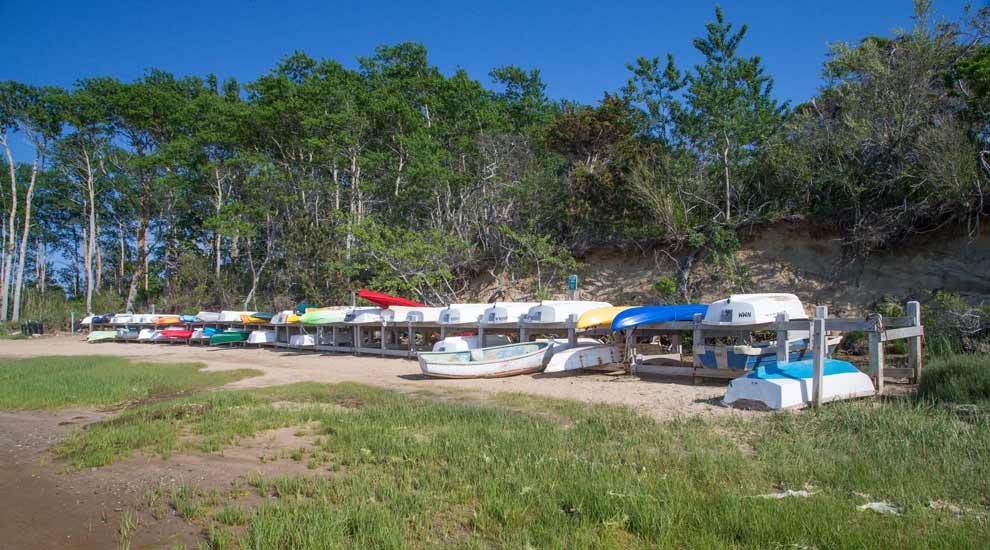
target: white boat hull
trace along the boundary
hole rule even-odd
[[[432,354],[428,353],[420,354],[419,361],[423,374],[430,377],[447,378],[496,378],[535,373],[542,371],[552,352],[552,346],[541,345],[541,347],[531,352],[516,356],[486,360],[455,362],[439,361],[437,356],[446,354]],[[497,346],[492,348],[486,348],[456,353],[486,354],[507,346]]]
[[[622,357],[620,352],[610,345],[594,345],[587,347],[576,347],[555,352],[544,371],[546,373],[562,372],[604,366],[621,362]]]
[[[804,407],[812,402],[812,378],[777,379],[765,380],[742,377],[734,380],[730,383],[723,401],[726,405],[747,405],[754,404],[773,410],[791,409]],[[832,401],[871,396],[875,394],[875,389],[871,379],[865,373],[844,373],[823,376],[822,402]]]
[[[250,333],[246,342],[252,344],[256,344],[275,343],[277,339],[277,333],[273,330],[255,330]]]
[[[473,349],[479,349],[483,347],[489,347],[506,345],[510,344],[509,338],[504,335],[485,335],[485,346],[482,346],[478,336],[462,336],[448,337],[435,343],[432,350],[434,352],[450,352],[465,351]]]
[[[289,345],[293,347],[304,347],[315,346],[316,342],[314,336],[309,334],[297,334],[291,336],[289,341]]]

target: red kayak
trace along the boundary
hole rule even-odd
[[[362,289],[358,292],[358,296],[367,300],[383,308],[387,308],[391,306],[422,307],[428,307],[423,304],[402,298],[393,296],[386,294]]]
[[[189,339],[193,332],[192,330],[176,329],[168,329],[162,331],[162,336],[169,338],[185,339]]]

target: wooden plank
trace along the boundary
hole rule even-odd
[[[908,359],[909,368],[913,370],[914,383],[921,383],[923,360],[922,345],[923,329],[921,322],[921,312],[920,303],[916,301],[909,301],[906,305],[906,311],[908,315],[912,320],[914,327],[922,330],[922,334],[916,336],[910,337],[907,343]]]
[[[899,328],[885,330],[881,335],[881,341],[890,341],[907,338],[917,338],[924,335],[924,330],[922,326],[915,326],[911,327]]]
[[[776,338],[777,354],[777,361],[779,365],[786,365],[789,361],[789,343],[787,339],[788,334],[786,330],[778,330]],[[786,312],[779,312],[776,320],[778,324],[783,324],[789,322],[789,314]]]
[[[884,367],[884,378],[912,378],[915,376],[913,368],[898,368]]]

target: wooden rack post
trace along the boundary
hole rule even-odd
[[[916,384],[920,384],[922,375],[923,353],[922,355],[922,340],[923,336],[919,335],[908,339],[907,347],[909,366],[913,371],[914,381]],[[917,327],[921,326],[921,315],[919,302],[915,301],[909,301],[906,305],[906,315],[913,320],[913,326]]]
[[[821,404],[822,400],[824,379],[824,363],[827,350],[827,338],[825,325],[828,314],[827,306],[818,306],[812,324],[811,334],[813,350],[813,403],[816,407]]]
[[[777,360],[778,365],[786,365],[789,361],[789,352],[788,331],[784,330],[778,330],[776,338]],[[777,314],[776,321],[778,323],[787,323],[789,320],[789,316],[787,312],[782,312]]]
[[[693,317],[692,344],[692,351],[693,365],[695,368],[699,368],[703,366],[700,360],[698,350],[704,346],[704,337],[701,328],[701,324],[703,319],[703,315],[697,312]]]
[[[884,384],[884,344],[881,332],[882,326],[882,315],[876,315],[877,322],[875,326],[868,334],[868,347],[870,360],[871,374],[875,382],[877,395],[882,395]]]

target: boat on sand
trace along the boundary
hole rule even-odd
[[[764,408],[774,410],[798,408],[804,407],[812,402],[813,377],[813,360],[806,360],[782,365],[775,364],[759,368],[730,382],[723,401],[727,405],[751,408]],[[822,402],[870,396],[875,395],[875,388],[871,379],[848,362],[830,359],[825,359],[823,373]]]
[[[496,378],[538,372],[543,370],[547,359],[552,351],[551,342],[530,342],[463,351],[447,352],[427,352],[419,354],[419,360],[422,371],[426,376],[444,378]]]

